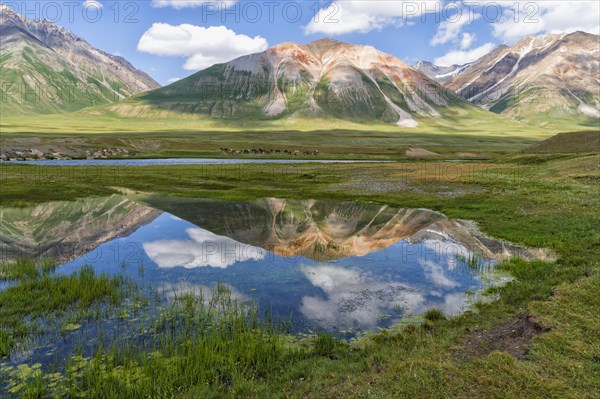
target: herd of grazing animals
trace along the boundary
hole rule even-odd
[[[231,148],[220,148],[220,150],[227,154],[234,155],[259,154],[258,155],[282,154],[286,154],[290,155],[297,156],[301,154],[305,156],[319,156],[319,150],[301,152],[297,150],[291,151],[287,149],[283,150],[275,149],[277,150],[269,149],[264,149],[260,148],[256,149],[250,149],[238,150]]]

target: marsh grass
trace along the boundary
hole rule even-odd
[[[269,317],[261,317],[260,311],[253,301],[242,301],[235,299],[228,285],[220,284],[208,291],[178,294],[141,336],[148,335],[148,340],[115,342],[106,347],[99,345],[94,355],[86,358],[77,353],[69,359],[64,373],[42,373],[38,365],[3,369],[12,379],[8,389],[15,394],[32,394],[38,397],[58,397],[115,398],[174,397],[191,390],[198,394],[215,395],[243,385],[250,381],[264,381],[279,373],[291,362],[313,357],[342,357],[349,347],[326,333],[309,339],[304,345],[295,344],[283,331],[284,326],[275,325]]]
[[[27,258],[21,258],[11,262],[6,262],[0,263],[0,281],[5,280],[18,280],[26,278],[34,278],[54,271],[56,267],[56,263],[50,259],[46,259],[39,261]]]
[[[26,337],[39,332],[42,323],[38,320],[51,321],[66,311],[70,309],[84,313],[94,304],[102,302],[113,305],[119,304],[125,296],[130,283],[121,277],[111,277],[104,275],[96,275],[90,266],[85,266],[75,274],[68,276],[58,276],[50,274],[51,267],[33,268],[36,262],[28,261],[21,261],[18,269],[21,274],[24,270],[27,277],[0,293],[0,358],[8,356],[15,345]],[[39,270],[46,270],[43,274]]]
[[[446,318],[444,314],[441,310],[433,308],[428,310],[422,315],[425,320],[434,322],[435,321],[443,320]]]

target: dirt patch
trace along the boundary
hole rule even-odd
[[[494,351],[506,352],[517,359],[525,359],[527,355],[531,341],[534,337],[543,333],[549,330],[528,316],[522,316],[513,318],[507,322],[494,327],[488,330],[476,330],[468,332],[468,335],[460,342],[461,348],[454,353],[459,358],[483,357]]]
[[[461,159],[486,159],[489,157],[482,154],[473,153],[467,152],[459,152],[455,154],[457,155],[456,156]]]
[[[439,153],[432,152],[422,148],[408,148],[410,149],[406,150],[405,155],[408,158],[435,158],[439,157]]]

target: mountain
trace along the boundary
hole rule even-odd
[[[402,240],[413,242],[432,240],[447,242],[444,251],[450,251],[457,246],[462,246],[481,256],[497,259],[504,259],[516,255],[529,259],[548,256],[544,251],[520,248],[508,243],[486,237],[468,222],[449,219],[443,215],[426,209],[394,208],[386,205],[269,198],[243,202],[234,202],[198,199],[188,199],[151,196],[144,199],[149,205],[188,221],[219,236],[225,236],[241,243],[263,248],[280,256],[301,256],[322,262],[344,257],[361,256],[386,248]]]
[[[545,127],[599,127],[600,119],[600,36],[581,32],[569,34],[556,34],[536,37],[530,36],[524,38],[512,46],[501,46],[473,63],[446,83],[446,87],[468,100],[493,112],[508,116],[523,122]]]
[[[135,68],[123,58],[111,55],[95,48],[81,38],[67,30],[47,20],[34,20],[28,19],[14,12],[7,6],[0,4],[0,59],[1,77],[0,94],[3,100],[3,116],[25,112],[46,113],[75,111],[85,107],[117,101],[131,95],[157,88],[161,86],[145,73]]]
[[[115,195],[108,197],[89,198],[84,200],[51,202],[25,208],[0,208],[0,261],[9,262],[19,258],[54,258],[60,263],[67,262],[93,250],[104,243],[121,236],[126,236],[155,219],[162,212],[126,199],[120,196]]]
[[[419,61],[412,67],[415,69],[425,74],[430,78],[435,80],[440,83],[444,83],[459,74],[467,68],[469,64],[460,65],[444,66],[439,66],[427,61]]]
[[[420,124],[418,119],[442,117],[445,112],[457,107],[468,108],[468,104],[425,75],[398,59],[369,46],[352,45],[331,39],[322,39],[304,45],[288,42],[280,44],[261,53],[244,56],[227,63],[215,65],[172,84],[145,94],[110,108],[120,116],[146,116],[147,112],[172,111],[179,113],[198,114],[220,119],[269,119],[285,117],[330,117],[364,122],[375,121],[394,123],[404,127],[414,127]]]

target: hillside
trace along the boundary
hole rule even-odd
[[[585,131],[583,132],[575,132],[561,133],[551,137],[541,142],[535,144],[521,151],[525,153],[567,153],[571,154],[576,153],[600,153],[600,131]]]
[[[344,120],[366,122],[372,121],[394,124],[403,127],[415,127],[428,120],[443,119],[445,115],[458,108],[475,109],[433,80],[400,60],[369,46],[353,45],[330,39],[322,39],[303,45],[286,42],[260,53],[244,56],[224,64],[218,64],[172,84],[139,96],[130,101],[109,108],[119,116],[146,116],[158,115],[165,110],[167,115],[180,114],[195,114],[217,119],[234,119],[266,120],[276,118],[335,118]]]
[[[44,20],[32,20],[19,15],[0,3],[0,61],[1,75],[0,95],[3,99],[2,117],[31,112],[36,113],[61,113],[75,111],[86,107],[118,101],[135,94],[157,88],[159,84],[146,74],[135,68],[123,58],[111,55],[93,47],[83,39],[69,31],[51,22]]]
[[[464,98],[490,111],[510,117],[526,123],[544,127],[567,129],[577,127],[598,128],[600,123],[600,45],[600,36],[579,32],[569,34],[558,34],[535,37],[531,36],[526,37],[511,47],[501,46],[468,66],[465,70],[447,82],[446,86]]]

